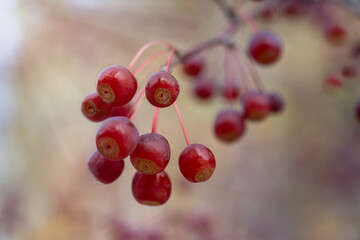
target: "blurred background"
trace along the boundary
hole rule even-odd
[[[329,73],[341,71],[342,64],[349,63],[359,68],[360,61],[350,57],[353,43],[360,40],[360,19],[337,5],[330,6],[331,16],[347,30],[348,40],[343,47],[333,47],[325,39],[323,31],[311,8],[291,14],[279,6],[275,16],[269,19],[257,19],[258,27],[271,29],[279,34],[284,43],[284,54],[279,62],[269,67],[257,67],[268,91],[277,91],[284,97],[286,104],[285,111],[280,115],[271,117],[260,123],[249,123],[245,134],[240,141],[232,144],[224,144],[215,138],[212,127],[217,112],[227,106],[219,95],[208,101],[200,101],[193,97],[191,79],[183,74],[180,66],[173,70],[181,86],[181,93],[178,102],[191,142],[203,143],[212,150],[217,160],[217,168],[210,181],[193,185],[185,180],[178,169],[177,158],[186,145],[173,108],[160,109],[158,132],[164,135],[171,145],[172,157],[167,169],[173,185],[171,198],[164,206],[150,207],[139,205],[131,195],[131,181],[135,171],[127,158],[123,173],[117,181],[109,185],[98,184],[88,170],[87,161],[95,146],[95,135],[100,123],[89,122],[81,113],[80,106],[84,95],[95,90],[97,76],[104,67],[115,64],[127,66],[138,49],[147,42],[156,39],[168,41],[181,49],[186,49],[215,35],[227,23],[222,13],[211,0],[152,0],[0,0],[0,7],[0,192],[0,239],[53,240],[62,239],[161,239],[324,240],[360,240],[360,126],[354,114],[355,104],[360,94],[359,77],[344,79],[342,89],[330,92],[324,89],[324,80]],[[207,52],[207,71],[220,83],[224,79],[222,48]],[[153,107],[145,102],[134,121],[141,135],[151,131]],[[240,47],[244,47],[251,31],[245,26],[235,38]],[[228,1],[239,9],[253,9],[261,4],[248,1]],[[159,65],[153,65],[138,76],[139,83],[158,69]]]

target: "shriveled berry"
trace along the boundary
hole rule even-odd
[[[81,109],[84,116],[90,120],[96,122],[102,121],[109,117],[112,110],[111,106],[102,101],[101,97],[96,93],[98,92],[92,92],[85,97],[82,103]]]
[[[224,110],[217,114],[215,121],[214,128],[215,133],[217,137],[221,140],[225,142],[232,142],[236,140],[241,136],[242,136],[245,130],[245,125],[244,120],[241,114],[234,110],[228,109],[229,110]]]
[[[131,163],[132,163],[136,170],[146,174],[156,174],[163,171],[166,167],[169,162],[171,152],[169,144],[165,137],[159,134],[155,133],[145,134],[140,136],[137,146],[130,156]]]
[[[267,94],[264,93],[260,91],[250,91],[246,93],[245,93],[242,98],[242,102],[244,114],[244,118],[254,121],[259,121],[263,119],[270,113],[271,109],[271,103],[267,95]]]
[[[124,161],[122,160],[114,161],[107,159],[100,154],[97,150],[95,150],[90,157],[88,161],[88,166],[90,171],[97,180],[102,183],[107,184],[114,182],[121,174],[124,168]]]
[[[209,78],[201,77],[197,79],[196,80],[194,83],[194,92],[195,96],[201,99],[208,99],[212,97],[214,93],[215,89],[215,85],[213,80]]]
[[[139,133],[137,129],[133,123],[129,119],[125,117],[115,117],[105,120],[98,130],[96,137],[96,143],[98,151],[105,157],[111,159],[123,159],[130,155],[133,151],[138,143],[139,137]]]
[[[98,77],[97,86],[97,91],[99,95],[103,101],[112,105],[117,106],[123,105],[129,102],[134,96],[136,92],[137,88],[137,83],[136,79],[130,71],[126,68],[122,66],[114,65],[115,66],[110,66],[102,70]]]
[[[216,165],[215,157],[214,156],[210,149],[203,145],[198,143],[194,143],[187,146],[181,153],[179,157],[179,167],[182,174],[188,181],[193,182],[202,182],[208,180],[212,175],[215,169]]]
[[[133,178],[132,183],[132,193],[135,199],[141,204],[152,206],[156,206],[164,204],[169,199],[171,192],[171,182],[169,177],[167,173],[165,171],[152,175],[145,174],[137,171]]]
[[[202,72],[204,65],[204,59],[198,56],[193,56],[183,60],[183,68],[184,72],[191,76],[197,76]]]
[[[276,62],[279,58],[282,52],[282,45],[281,41],[276,34],[270,31],[266,30],[262,30],[254,34],[251,38],[248,45],[248,52],[253,58],[257,63],[263,64],[265,65],[270,64]]]
[[[175,102],[179,94],[180,88],[178,83],[175,77],[174,77],[169,73],[165,71],[159,71],[151,75],[147,82],[145,91],[147,99],[151,104],[157,107],[162,108],[169,106]]]
[[[283,111],[284,107],[284,101],[281,96],[277,93],[273,92],[275,93],[269,93],[268,96],[270,101],[271,107],[271,112],[274,113],[279,113]]]
[[[237,84],[235,80],[224,84],[223,90],[222,92],[225,99],[229,100],[233,100],[239,97],[240,93],[240,89],[238,84]]]
[[[325,35],[328,42],[332,45],[337,47],[342,46],[346,43],[347,39],[347,33],[345,29],[341,26],[334,24],[336,25],[331,25],[326,27],[325,31]]]

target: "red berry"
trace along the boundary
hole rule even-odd
[[[181,153],[179,157],[179,167],[181,172],[185,178],[191,182],[202,182],[208,180],[212,175],[215,169],[216,165],[215,157],[211,151],[205,146],[201,144],[193,143],[195,144],[188,145]]]
[[[334,46],[342,46],[346,43],[347,39],[347,33],[343,27],[338,25],[331,25],[327,27],[326,26],[325,32],[326,38],[330,44],[331,44]]]
[[[118,105],[123,105],[129,102],[134,96],[136,92],[137,88],[137,83],[136,79],[130,71],[126,68],[122,66],[114,65],[115,66],[110,66],[102,70],[98,77],[97,87],[97,91],[99,95],[103,101],[110,104],[120,106]]]
[[[244,132],[245,128],[245,124],[242,115],[237,112],[233,110],[229,109],[230,110],[225,110],[220,112],[217,116],[215,120],[214,128],[216,136],[221,140],[225,142],[232,142],[238,139]]]
[[[355,77],[357,74],[357,68],[356,70],[355,66],[351,65],[346,65],[342,68],[342,72],[343,76],[350,78]]]
[[[124,161],[122,160],[116,161],[112,161],[104,157],[96,150],[95,150],[90,157],[88,161],[88,166],[90,171],[94,176],[97,180],[105,184],[108,184],[114,182],[121,174],[124,168]]]
[[[277,35],[270,31],[264,30],[256,33],[252,36],[248,45],[248,51],[255,61],[259,63],[264,65],[273,63],[278,60],[281,54],[282,50],[282,45],[281,41],[278,37]]]
[[[297,2],[293,1],[288,1],[290,2],[284,3],[283,8],[283,13],[288,16],[291,17],[293,17],[301,15],[305,12],[304,6]]]
[[[213,80],[208,78],[201,77],[197,79],[194,84],[194,92],[197,97],[201,99],[207,99],[211,98],[215,90],[215,88]]]
[[[111,113],[110,112],[110,117],[123,116],[127,117],[126,116],[128,115],[131,108],[131,104],[130,103],[120,106],[113,107]]]
[[[242,102],[244,114],[244,118],[255,121],[258,121],[263,119],[270,113],[271,109],[271,103],[268,97],[265,93],[258,91],[251,91],[246,93],[245,93],[242,98]]]
[[[139,138],[139,133],[137,129],[133,123],[129,119],[125,117],[115,117],[105,120],[98,130],[96,137],[96,143],[98,151],[105,157],[111,159],[117,160],[126,158],[135,148],[138,142]]]
[[[354,59],[360,59],[360,41],[359,41],[355,43],[352,48],[351,55]]]
[[[271,107],[271,112],[275,113],[279,113],[283,111],[284,105],[284,101],[279,94],[275,93],[269,93],[268,96],[270,101]]]
[[[163,171],[166,167],[169,162],[171,152],[169,144],[165,137],[159,134],[155,133],[145,134],[140,136],[137,146],[130,156],[131,163],[132,163],[136,170],[146,174],[156,174]]]
[[[197,76],[202,72],[204,65],[204,59],[198,56],[194,56],[187,58],[184,60],[183,61],[183,66],[184,72],[191,76]]]
[[[355,109],[355,114],[356,118],[360,123],[360,99],[359,99],[356,104]]]
[[[92,121],[97,122],[102,121],[109,117],[112,109],[111,106],[102,101],[100,97],[96,92],[92,92],[85,97],[82,103],[81,110],[85,117]]]
[[[171,192],[171,182],[169,177],[165,171],[152,175],[145,174],[138,171],[134,176],[132,182],[132,193],[135,199],[141,204],[153,206],[163,205],[169,199]]]
[[[237,84],[235,80],[225,84],[223,88],[223,95],[226,99],[231,100],[233,100],[239,97],[240,93],[240,89],[238,84]]]
[[[341,78],[336,74],[332,74],[326,77],[324,84],[325,82],[325,86],[326,90],[331,91],[337,90],[342,87],[343,82]]]
[[[179,85],[175,77],[167,72],[163,71],[159,71],[151,75],[147,82],[145,91],[147,99],[151,104],[157,107],[163,108],[169,106],[175,102],[179,94]]]

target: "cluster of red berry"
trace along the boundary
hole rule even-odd
[[[147,205],[162,205],[169,199],[171,191],[171,182],[168,174],[164,171],[170,160],[171,151],[170,146],[166,138],[160,134],[156,133],[156,128],[158,108],[164,108],[174,104],[175,108],[179,115],[182,127],[183,126],[179,109],[175,102],[179,94],[179,85],[175,77],[169,73],[170,61],[175,50],[171,50],[167,70],[156,72],[149,77],[144,88],[140,92],[130,109],[126,106],[135,96],[137,89],[137,81],[134,75],[127,68],[120,66],[111,66],[106,68],[99,74],[97,82],[97,91],[86,96],[82,103],[82,113],[91,121],[104,121],[99,128],[96,137],[96,144],[97,148],[89,158],[88,165],[91,172],[98,181],[106,184],[115,181],[122,173],[124,166],[124,159],[129,156],[132,164],[137,171],[132,182],[132,194],[139,203]],[[202,182],[208,180],[214,172],[216,164],[214,154],[202,144],[190,143],[184,131],[188,145],[179,156],[179,168],[184,177],[191,182]],[[155,107],[154,118],[152,132],[140,136],[138,131],[132,120],[137,111],[133,109],[144,92],[149,103]],[[151,44],[141,50],[135,59]],[[124,116],[118,116],[124,113],[124,109],[128,111]]]

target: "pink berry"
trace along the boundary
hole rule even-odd
[[[114,65],[115,66],[110,66],[102,70],[98,77],[97,87],[97,91],[99,95],[103,101],[110,104],[114,106],[118,106],[123,105],[129,102],[134,96],[136,92],[137,88],[137,83],[136,79],[130,71],[126,68],[122,66]]]
[[[184,60],[183,61],[183,68],[184,72],[191,76],[197,76],[202,72],[204,65],[204,59],[198,56],[194,56],[187,58]]]
[[[244,118],[254,121],[259,121],[263,119],[270,113],[271,109],[271,103],[267,95],[264,93],[260,91],[250,91],[246,93],[245,93],[242,98],[242,102],[244,114]]]
[[[242,136],[245,130],[245,125],[244,120],[240,113],[237,112],[233,110],[229,109],[230,110],[225,110],[220,112],[216,117],[214,127],[215,133],[217,137],[221,140],[225,142],[232,142],[236,140],[241,136]]]
[[[156,174],[163,171],[166,167],[169,162],[171,152],[169,144],[165,137],[159,134],[155,133],[145,134],[140,136],[137,146],[130,156],[131,163],[132,163],[136,170],[146,174]]]
[[[325,30],[325,35],[327,40],[331,45],[336,46],[342,46],[346,43],[347,39],[347,33],[343,27],[338,25],[329,25],[331,26],[327,26]]]
[[[134,176],[132,182],[132,193],[135,199],[141,204],[153,206],[163,205],[169,199],[171,192],[171,182],[169,177],[165,171],[152,175],[145,174],[138,171]]]
[[[279,58],[282,52],[282,45],[281,41],[278,37],[277,35],[270,31],[264,30],[263,30],[254,34],[251,38],[248,45],[248,51],[255,61],[261,64],[267,65],[276,62]]]
[[[284,101],[279,94],[275,93],[269,93],[268,96],[270,101],[271,107],[271,112],[274,113],[279,113],[283,111],[284,107]]]
[[[107,184],[114,182],[121,174],[124,168],[124,160],[114,161],[107,159],[100,154],[97,150],[95,150],[90,157],[88,161],[88,166],[90,171],[97,180],[102,183]]]
[[[92,121],[97,122],[102,121],[109,117],[112,109],[111,106],[102,101],[100,97],[96,92],[92,92],[85,97],[82,103],[81,110],[85,117]]]
[[[225,99],[230,100],[234,100],[239,97],[240,93],[240,89],[238,84],[234,81],[228,82],[230,83],[225,83],[224,87],[223,88],[223,92],[222,92]]]
[[[106,158],[115,160],[122,159],[126,158],[135,148],[138,142],[139,138],[139,133],[137,129],[133,123],[129,119],[125,117],[115,117],[105,120],[98,130],[96,137],[96,143],[98,151]]]
[[[179,85],[175,77],[165,71],[159,71],[151,75],[147,82],[145,91],[147,99],[151,104],[157,107],[162,108],[167,107],[175,102],[179,94],[180,88],[179,90]]]
[[[187,146],[181,153],[179,157],[179,167],[181,172],[185,178],[191,182],[202,182],[208,180],[212,175],[215,169],[216,165],[215,157],[211,151],[205,146],[201,144],[195,143]]]
[[[201,77],[197,79],[196,80],[194,84],[194,94],[200,99],[208,99],[212,97],[215,90],[214,80],[207,78]]]

